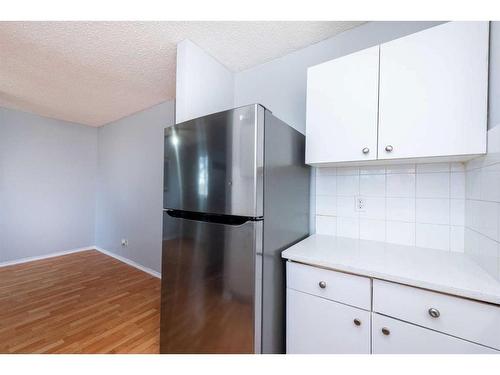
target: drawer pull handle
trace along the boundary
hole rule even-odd
[[[440,317],[440,313],[439,310],[438,310],[434,308],[430,308],[428,311],[429,315],[434,318],[436,318]]]
[[[326,282],[324,281],[320,281],[319,283],[319,287],[323,289],[326,288]]]
[[[383,334],[387,336],[390,335],[390,330],[388,328],[384,327],[381,329],[381,330]]]
[[[359,319],[355,318],[353,321],[356,326],[360,326],[361,325],[361,321]]]

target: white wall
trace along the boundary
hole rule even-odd
[[[218,61],[189,40],[185,40],[177,45],[176,99],[176,123],[232,108],[234,105],[234,77],[233,73]]]
[[[163,182],[163,146],[164,128],[174,123],[174,102],[165,102],[99,128],[98,176],[97,195],[96,243],[99,247],[159,272],[161,271],[161,261]],[[121,238],[129,239],[128,247],[121,247]]]
[[[271,110],[273,114],[303,133],[305,132],[306,88],[306,73],[308,67],[366,48],[439,24],[439,22],[370,22],[344,32],[331,38],[269,62],[235,74],[235,98],[234,103],[236,107],[253,103],[259,103]]]
[[[95,209],[95,180],[97,168],[97,129],[90,127],[47,118],[22,112],[0,108],[0,262],[38,256],[94,245]]]

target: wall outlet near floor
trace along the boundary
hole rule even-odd
[[[365,198],[361,197],[355,197],[355,211],[360,212],[364,212],[365,210],[366,202]]]
[[[121,239],[121,246],[124,247],[128,247],[128,239]]]

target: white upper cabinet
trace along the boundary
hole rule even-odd
[[[309,68],[307,78],[306,162],[311,164],[338,161],[348,161],[375,160],[377,156],[377,113],[378,91],[379,45],[353,54],[349,55]]]
[[[443,159],[464,160],[486,152],[489,22],[449,22],[396,40],[312,67],[308,69],[306,134],[306,163],[317,165],[341,162],[425,158],[430,161]]]
[[[488,58],[488,41],[489,27],[488,22],[451,22],[399,39],[380,45],[379,130],[378,158],[383,159],[427,157],[478,154],[486,152]]]

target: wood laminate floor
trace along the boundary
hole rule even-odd
[[[0,268],[0,353],[159,353],[159,336],[160,280],[150,275],[95,250],[81,252],[12,266]]]

